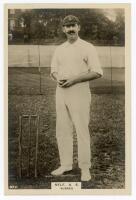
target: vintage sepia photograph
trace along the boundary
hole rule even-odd
[[[6,54],[5,59],[6,67],[5,74],[7,87],[5,93],[7,105],[5,143],[6,147],[5,178],[5,190],[6,194],[102,194],[130,194],[131,189],[130,152],[130,88],[130,4],[124,4],[35,4],[7,4],[5,7],[5,50]]]

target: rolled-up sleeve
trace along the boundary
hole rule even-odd
[[[102,70],[98,55],[96,49],[92,44],[90,48],[89,47],[88,56],[88,64],[89,70],[90,70],[97,73],[101,75],[103,75],[103,70]]]

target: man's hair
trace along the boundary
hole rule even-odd
[[[77,19],[79,18],[73,15],[69,15],[65,17],[62,22],[62,26],[64,26],[72,24],[78,24],[79,26],[80,22],[79,19]]]

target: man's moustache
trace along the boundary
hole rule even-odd
[[[68,34],[75,33],[74,31],[69,31]]]

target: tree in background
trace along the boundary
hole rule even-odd
[[[121,43],[119,44],[124,45],[125,41],[125,19],[124,12],[122,12],[119,8],[116,12],[117,15],[116,16],[115,27],[114,25],[115,34],[117,41],[117,43]]]
[[[65,16],[71,14],[76,15],[80,19],[82,28],[81,26],[80,36],[84,39],[93,43],[97,45],[124,45],[125,37],[125,30],[124,11],[120,9],[115,9],[114,12],[116,15],[114,20],[110,19],[105,13],[105,9],[33,9],[31,10],[27,9],[18,15],[19,22],[23,24],[22,29],[21,29],[24,35],[24,40],[33,44],[37,44],[40,40],[40,44],[53,44],[57,43],[58,44],[65,41],[65,37],[62,31],[61,26],[62,21]],[[112,9],[108,9],[109,13],[114,11]]]

